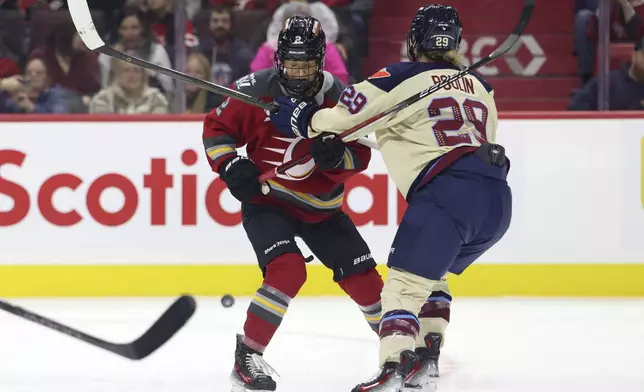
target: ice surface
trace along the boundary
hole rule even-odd
[[[443,375],[438,389],[442,392],[569,392],[644,391],[644,300],[580,299],[469,299],[455,298],[452,309],[452,319],[440,364]],[[0,313],[0,392],[230,392],[228,377],[231,368],[236,332],[240,332],[249,298],[238,298],[236,305],[228,309],[222,307],[218,298],[199,298],[197,313],[185,328],[166,345],[146,359],[136,362],[125,359],[5,313]],[[353,303],[343,298],[321,299],[295,298],[281,327],[264,357],[281,375],[278,385],[279,392],[321,392],[350,391],[353,386],[374,374],[377,357],[377,340]],[[150,299],[115,298],[110,299],[16,299],[11,302],[106,339],[127,342],[139,336],[172,302],[172,298]]]

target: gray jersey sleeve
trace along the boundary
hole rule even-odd
[[[341,95],[346,88],[347,86],[340,80],[336,77],[333,77],[333,83],[330,88],[326,93],[326,97],[334,101],[334,102],[338,102],[340,98]]]
[[[262,98],[273,97],[280,95],[280,91],[276,73],[274,69],[270,68],[268,69],[264,69],[247,75],[240,78],[234,82],[234,89],[256,98]]]

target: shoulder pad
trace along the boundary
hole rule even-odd
[[[404,81],[417,75],[423,72],[441,69],[449,69],[460,70],[459,68],[451,64],[445,63],[439,63],[401,62],[385,67],[368,78],[366,81],[378,88],[388,93]]]
[[[277,81],[275,72],[271,67],[257,72],[246,75],[233,82],[234,89],[254,97],[259,98],[270,96],[273,97],[273,86]]]
[[[492,87],[482,76],[477,73],[472,71],[472,72],[469,73],[476,78],[485,88],[488,92],[488,93],[492,93],[493,92],[493,88]]]
[[[332,84],[329,87],[325,92],[325,97],[335,102],[339,101],[341,95],[347,86],[339,79],[329,74],[331,77]]]

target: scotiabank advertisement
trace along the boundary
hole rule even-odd
[[[241,225],[240,206],[209,167],[201,144],[201,123],[197,121],[116,122],[0,122],[0,264],[255,264],[255,256]],[[500,121],[499,142],[505,145],[512,162],[509,181],[513,189],[514,213],[511,229],[503,240],[481,259],[480,263],[644,263],[644,181],[642,177],[644,140],[644,120],[638,119],[553,119],[543,120],[509,119]],[[384,262],[405,205],[387,174],[379,153],[375,150],[369,170],[353,179],[347,188],[346,209],[358,225],[378,262]]]

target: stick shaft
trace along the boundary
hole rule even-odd
[[[131,56],[107,46],[105,46],[95,49],[99,52],[111,57],[116,58],[176,79],[186,83],[192,84],[206,90],[232,98],[239,100],[243,102],[260,108],[266,110],[272,111],[278,108],[276,104],[263,101],[259,99],[235,90],[207,81],[194,77],[172,69],[157,65],[133,56]]]

